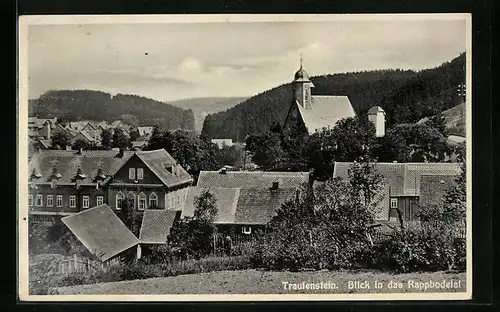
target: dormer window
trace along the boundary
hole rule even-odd
[[[30,177],[32,179],[37,180],[41,178],[43,176],[39,173],[35,171],[37,170],[33,169],[32,173]]]
[[[51,176],[52,179],[56,179],[56,180],[61,178],[62,176],[59,172],[58,174],[57,168],[54,164]]]
[[[82,171],[80,167],[77,170],[77,172],[75,176],[75,178],[83,180],[87,177]]]

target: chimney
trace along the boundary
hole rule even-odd
[[[368,119],[374,124],[376,137],[383,137],[385,134],[385,112],[381,107],[377,106],[372,106],[374,107],[370,108],[367,114],[368,115]]]
[[[83,148],[79,148],[78,153],[78,155],[83,155]]]
[[[219,171],[220,174],[226,174],[227,170],[228,169],[224,167],[220,169],[222,170]]]
[[[272,182],[271,190],[278,190],[279,186],[279,181],[276,181]]]
[[[118,157],[122,158],[124,155],[124,148],[120,148],[119,150]]]
[[[47,122],[46,125],[47,139],[51,139],[51,126],[50,122]]]

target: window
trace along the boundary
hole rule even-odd
[[[391,198],[390,205],[391,208],[397,208],[397,198]]]
[[[71,208],[77,207],[76,206],[76,196],[74,195],[70,195],[69,200],[69,204]]]
[[[33,206],[33,195],[28,195],[28,204],[29,206]]]
[[[135,194],[133,192],[129,192],[127,196],[128,201],[129,201],[132,208],[134,209],[136,205],[135,204]]]
[[[121,210],[122,208],[124,197],[123,193],[121,192],[119,192],[116,196],[116,210]]]
[[[138,210],[144,210],[146,207],[146,196],[145,194],[141,192],[138,197]]]
[[[89,196],[83,196],[83,208],[89,208]]]
[[[102,196],[97,196],[96,201],[96,203],[98,206],[103,204],[103,201],[104,197]]]
[[[177,196],[176,201],[176,206],[179,206],[180,204],[180,196]]]
[[[129,179],[135,179],[135,168],[129,168]]]
[[[149,205],[150,209],[151,207],[158,208],[158,198],[156,194],[155,193],[151,193],[149,197]]]
[[[171,200],[171,207],[174,207],[175,205],[174,201],[174,197],[172,195]]]
[[[243,226],[242,229],[242,233],[245,234],[251,234],[251,227],[249,226]]]
[[[144,172],[143,168],[137,168],[137,179],[142,180],[144,177]]]
[[[57,195],[56,198],[56,206],[58,207],[62,207],[63,205],[63,196],[61,195]]]
[[[37,194],[36,196],[36,200],[35,205],[38,206],[43,206],[43,195],[41,194]]]
[[[45,204],[49,207],[52,207],[53,205],[53,195],[47,195],[47,199],[46,197],[47,203]]]

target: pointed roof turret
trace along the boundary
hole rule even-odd
[[[42,177],[42,175],[41,174],[37,172],[35,168],[34,167],[30,177],[33,179],[38,179]]]
[[[309,76],[305,70],[303,69],[303,65],[302,56],[301,54],[300,61],[300,66],[299,70],[295,73],[294,80],[294,81],[301,82],[309,82],[310,80]]]
[[[52,169],[52,173],[51,175],[52,179],[59,179],[63,176],[58,172],[56,164],[54,164]]]
[[[78,167],[75,177],[75,178],[79,179],[83,179],[82,180],[86,178],[87,177],[83,172],[81,168],[82,167]]]

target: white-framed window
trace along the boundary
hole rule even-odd
[[[48,207],[52,207],[53,205],[53,195],[47,195],[46,198],[46,204]]]
[[[56,198],[56,206],[58,207],[62,207],[63,205],[63,196],[61,195],[57,195]]]
[[[74,195],[70,195],[69,200],[69,205],[71,208],[75,208],[76,206],[76,196]]]
[[[180,204],[180,196],[177,196],[176,199],[176,206],[179,206]]]
[[[142,168],[137,168],[137,179],[142,180],[144,177],[144,169]]]
[[[37,194],[36,196],[35,205],[38,206],[43,206],[43,195],[41,194]]]
[[[251,227],[249,226],[243,226],[242,229],[242,233],[245,234],[251,234]]]
[[[145,194],[141,192],[138,196],[138,210],[142,210],[146,209],[146,204],[147,198]]]
[[[175,205],[174,201],[175,199],[172,195],[171,200],[171,207],[174,207]]]
[[[391,198],[390,201],[390,208],[397,208],[397,198]]]
[[[149,199],[149,207],[158,207],[158,197],[154,192],[150,194]]]
[[[135,168],[129,168],[129,179],[135,179],[136,175],[135,174]]]
[[[97,196],[96,199],[96,205],[98,205],[98,206],[103,204],[104,202],[104,197],[102,196]]]
[[[90,204],[89,200],[89,196],[83,196],[83,203],[82,207],[85,208],[89,208]]]
[[[393,216],[390,216],[389,221],[393,222],[397,221],[397,217]]]
[[[136,202],[135,193],[131,192],[130,192],[127,194],[127,198],[131,205],[134,210],[136,206]]]
[[[29,206],[33,206],[33,195],[28,195],[28,204]]]
[[[121,210],[122,208],[124,198],[124,194],[122,192],[118,192],[116,196],[116,203],[115,208],[116,206],[116,210]]]

